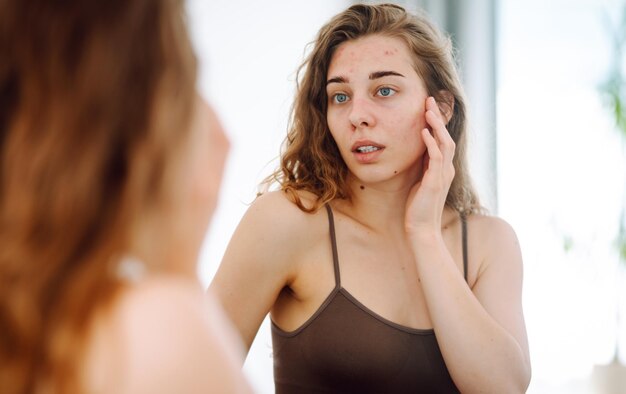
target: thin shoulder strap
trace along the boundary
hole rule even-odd
[[[335,277],[335,281],[336,287],[340,287],[341,283],[340,278],[340,273],[338,255],[336,241],[334,221],[334,218],[332,210],[329,204],[325,205],[328,214],[329,228],[332,248],[333,260]]]
[[[467,248],[468,250],[467,241],[467,219],[465,213],[461,213],[460,215],[462,226],[462,243],[463,265],[463,273],[465,281],[467,282],[468,276],[468,255]]]

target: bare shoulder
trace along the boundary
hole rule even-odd
[[[263,320],[274,304],[284,288],[292,285],[300,275],[302,268],[319,247],[324,232],[322,212],[309,213],[302,210],[293,202],[285,192],[277,191],[263,194],[254,201],[243,216],[228,245],[219,268],[211,283],[210,288],[216,295],[231,320],[237,328],[246,348],[250,347]],[[313,196],[304,193],[299,196],[304,204],[313,204],[315,200]]]
[[[320,228],[317,224],[321,222],[320,217],[324,214],[321,209],[312,213],[305,212],[298,207],[284,191],[274,191],[263,194],[254,201],[242,219],[241,225],[252,228],[253,232],[262,236],[265,242],[279,244],[281,248],[289,248],[293,247],[306,248],[312,240],[316,229]],[[316,198],[312,193],[302,192],[297,192],[305,207],[312,207]]]
[[[302,210],[297,205],[287,193],[279,190],[265,193],[259,196],[252,204],[248,212],[265,217],[270,216],[276,221],[288,225],[299,225],[306,224],[306,221],[316,214],[309,213]],[[316,200],[316,196],[311,193],[303,191],[298,191],[297,194],[300,200],[305,207],[309,208],[313,206]]]
[[[488,269],[496,266],[517,271],[521,271],[522,263],[520,245],[516,234],[512,226],[505,220],[499,217],[495,216],[479,214],[472,214],[467,219],[469,246],[478,253],[480,264],[478,275]]]
[[[495,216],[480,214],[473,214],[467,217],[468,225],[468,229],[486,243],[494,243],[497,245],[502,245],[502,243],[512,243],[517,244],[518,242],[516,234],[512,226],[502,218]]]
[[[108,392],[156,393],[177,392],[248,392],[239,369],[241,353],[240,345],[235,342],[224,318],[198,283],[188,279],[163,277],[150,279],[122,291],[118,299],[107,314],[99,319],[94,328],[92,351],[88,360],[89,369],[88,380],[90,386]],[[119,379],[111,379],[109,372],[103,377],[101,371],[114,371]]]

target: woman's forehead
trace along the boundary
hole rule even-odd
[[[330,62],[327,74],[328,78],[339,77],[346,77],[350,75],[368,74],[373,72],[384,71],[394,71],[402,73],[407,73],[414,70],[414,59],[410,52],[408,47],[402,39],[394,37],[390,37],[382,35],[369,35],[357,39],[344,42],[335,50]]]

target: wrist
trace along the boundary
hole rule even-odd
[[[432,244],[443,240],[441,229],[434,226],[406,226],[405,230],[408,238],[412,243],[416,242],[420,244]]]
[[[413,224],[405,223],[405,230],[408,236],[412,238],[417,237],[423,238],[422,237],[428,238],[436,236],[441,234],[441,229],[435,224]]]

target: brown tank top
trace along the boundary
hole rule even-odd
[[[434,330],[409,328],[392,322],[378,315],[363,305],[341,286],[339,264],[332,211],[327,204],[336,286],[319,308],[301,327],[291,332],[285,332],[272,322],[272,333],[275,389],[277,394],[341,393],[459,393],[450,376],[439,348]],[[467,281],[467,242],[466,217],[462,216],[464,275]]]

